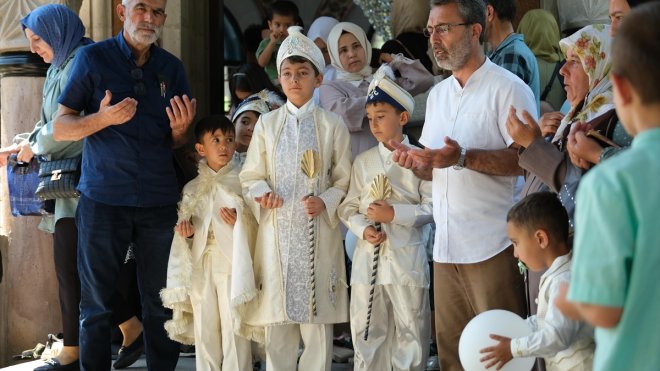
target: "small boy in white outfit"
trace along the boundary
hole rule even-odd
[[[592,371],[594,349],[594,327],[583,322],[572,320],[564,316],[555,305],[561,284],[570,282],[572,254],[568,244],[569,233],[568,214],[555,194],[544,192],[529,195],[512,207],[507,216],[508,234],[514,246],[514,255],[524,263],[527,268],[535,271],[548,270],[541,276],[537,315],[530,316],[527,321],[533,332],[526,337],[511,339],[491,333],[491,338],[499,342],[495,345],[481,350],[485,355],[481,360],[489,368],[496,365],[498,370],[514,357],[528,357],[532,356],[544,358],[547,371]]]
[[[355,351],[355,370],[424,370],[428,356],[430,335],[429,274],[422,227],[432,221],[432,182],[419,179],[411,170],[401,167],[392,160],[391,141],[411,146],[402,130],[414,108],[413,97],[379,70],[369,86],[366,108],[370,129],[380,144],[358,155],[354,161],[348,194],[339,208],[340,218],[353,233],[359,237],[352,261],[350,314],[353,344]],[[390,183],[391,194],[383,199],[371,192],[378,175],[384,175]],[[378,259],[375,287],[370,286],[374,259]],[[370,322],[367,324],[370,290],[374,290]],[[380,245],[378,257],[374,257],[376,245]],[[374,226],[381,222],[381,232]],[[368,339],[364,338],[368,325]]]
[[[259,340],[259,331],[243,324],[241,318],[245,311],[245,304],[256,296],[250,251],[250,242],[256,229],[256,224],[249,210],[244,207],[238,175],[240,170],[239,163],[233,156],[237,145],[234,126],[225,116],[219,115],[205,118],[198,122],[195,129],[196,142],[195,149],[204,158],[199,162],[198,175],[184,187],[182,200],[179,206],[179,221],[176,226],[168,267],[167,287],[160,292],[165,306],[173,309],[173,319],[165,324],[169,337],[183,343],[194,343],[196,347],[196,370],[252,370],[252,360],[250,339]],[[191,337],[191,326],[194,330]]]

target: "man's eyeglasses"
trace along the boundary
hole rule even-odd
[[[429,26],[423,29],[424,36],[428,38],[435,33],[441,36],[445,35],[454,27],[461,26],[470,25],[470,23],[446,23],[442,24],[438,24],[434,26]]]
[[[143,81],[143,72],[141,68],[136,68],[131,70],[131,76],[136,82],[134,86],[134,92],[136,96],[142,96],[146,94],[146,87]]]

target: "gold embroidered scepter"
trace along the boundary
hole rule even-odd
[[[316,179],[320,171],[320,160],[317,152],[311,149],[307,149],[303,154],[301,162],[301,170],[306,175],[307,179],[308,196],[314,196]],[[317,312],[315,292],[315,235],[316,227],[315,218],[308,218],[308,225],[309,258],[310,272],[310,302],[311,312],[313,316],[316,316]]]
[[[367,341],[368,337],[372,311],[375,287],[377,277],[380,249],[380,244],[374,246],[374,251],[372,263],[372,271],[371,276],[366,327],[364,333],[364,340]],[[381,200],[386,200],[387,198],[391,197],[392,191],[391,185],[388,177],[383,174],[378,174],[372,182],[369,195],[374,201]],[[382,227],[380,222],[375,222],[375,230],[380,233]]]

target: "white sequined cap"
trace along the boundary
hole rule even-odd
[[[283,105],[286,102],[275,93],[275,92],[265,89],[257,93],[249,96],[238,105],[236,110],[232,117],[232,122],[235,122],[242,113],[246,111],[253,111],[262,114],[269,112],[274,109]]]
[[[321,51],[312,40],[305,36],[302,32],[302,27],[298,26],[290,26],[287,31],[289,36],[281,43],[277,56],[277,69],[279,73],[282,62],[287,58],[293,56],[299,56],[308,59],[317,69],[321,73],[324,71],[325,63],[323,55]]]

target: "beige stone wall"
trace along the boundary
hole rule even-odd
[[[5,167],[0,173],[0,223],[3,246],[4,274],[3,281],[0,285],[0,330],[0,366],[8,364],[12,355],[34,347],[37,342],[45,342],[48,333],[59,332],[61,320],[53,260],[52,236],[36,229],[40,217],[14,217],[10,215]],[[2,123],[0,130],[0,137],[3,146],[10,144],[13,137],[19,133],[31,131],[39,117],[43,77],[3,77],[0,94]]]
[[[19,21],[33,9],[41,5],[48,4],[64,4],[76,12],[80,7],[83,0],[2,0],[0,3],[0,52],[15,51],[24,51],[29,50],[29,45],[22,31]]]
[[[209,37],[208,32],[209,28],[208,19],[209,8],[208,1],[169,0],[166,9],[168,15],[162,38],[162,47],[182,59],[193,94],[198,100],[198,118],[208,115],[210,104],[222,104],[222,102],[208,102],[210,88],[209,83],[209,68],[220,68],[220,66],[209,66]]]
[[[86,28],[86,36],[96,41],[102,40],[112,36],[112,14],[114,10],[110,1],[106,0],[84,0],[80,9],[79,15]]]

